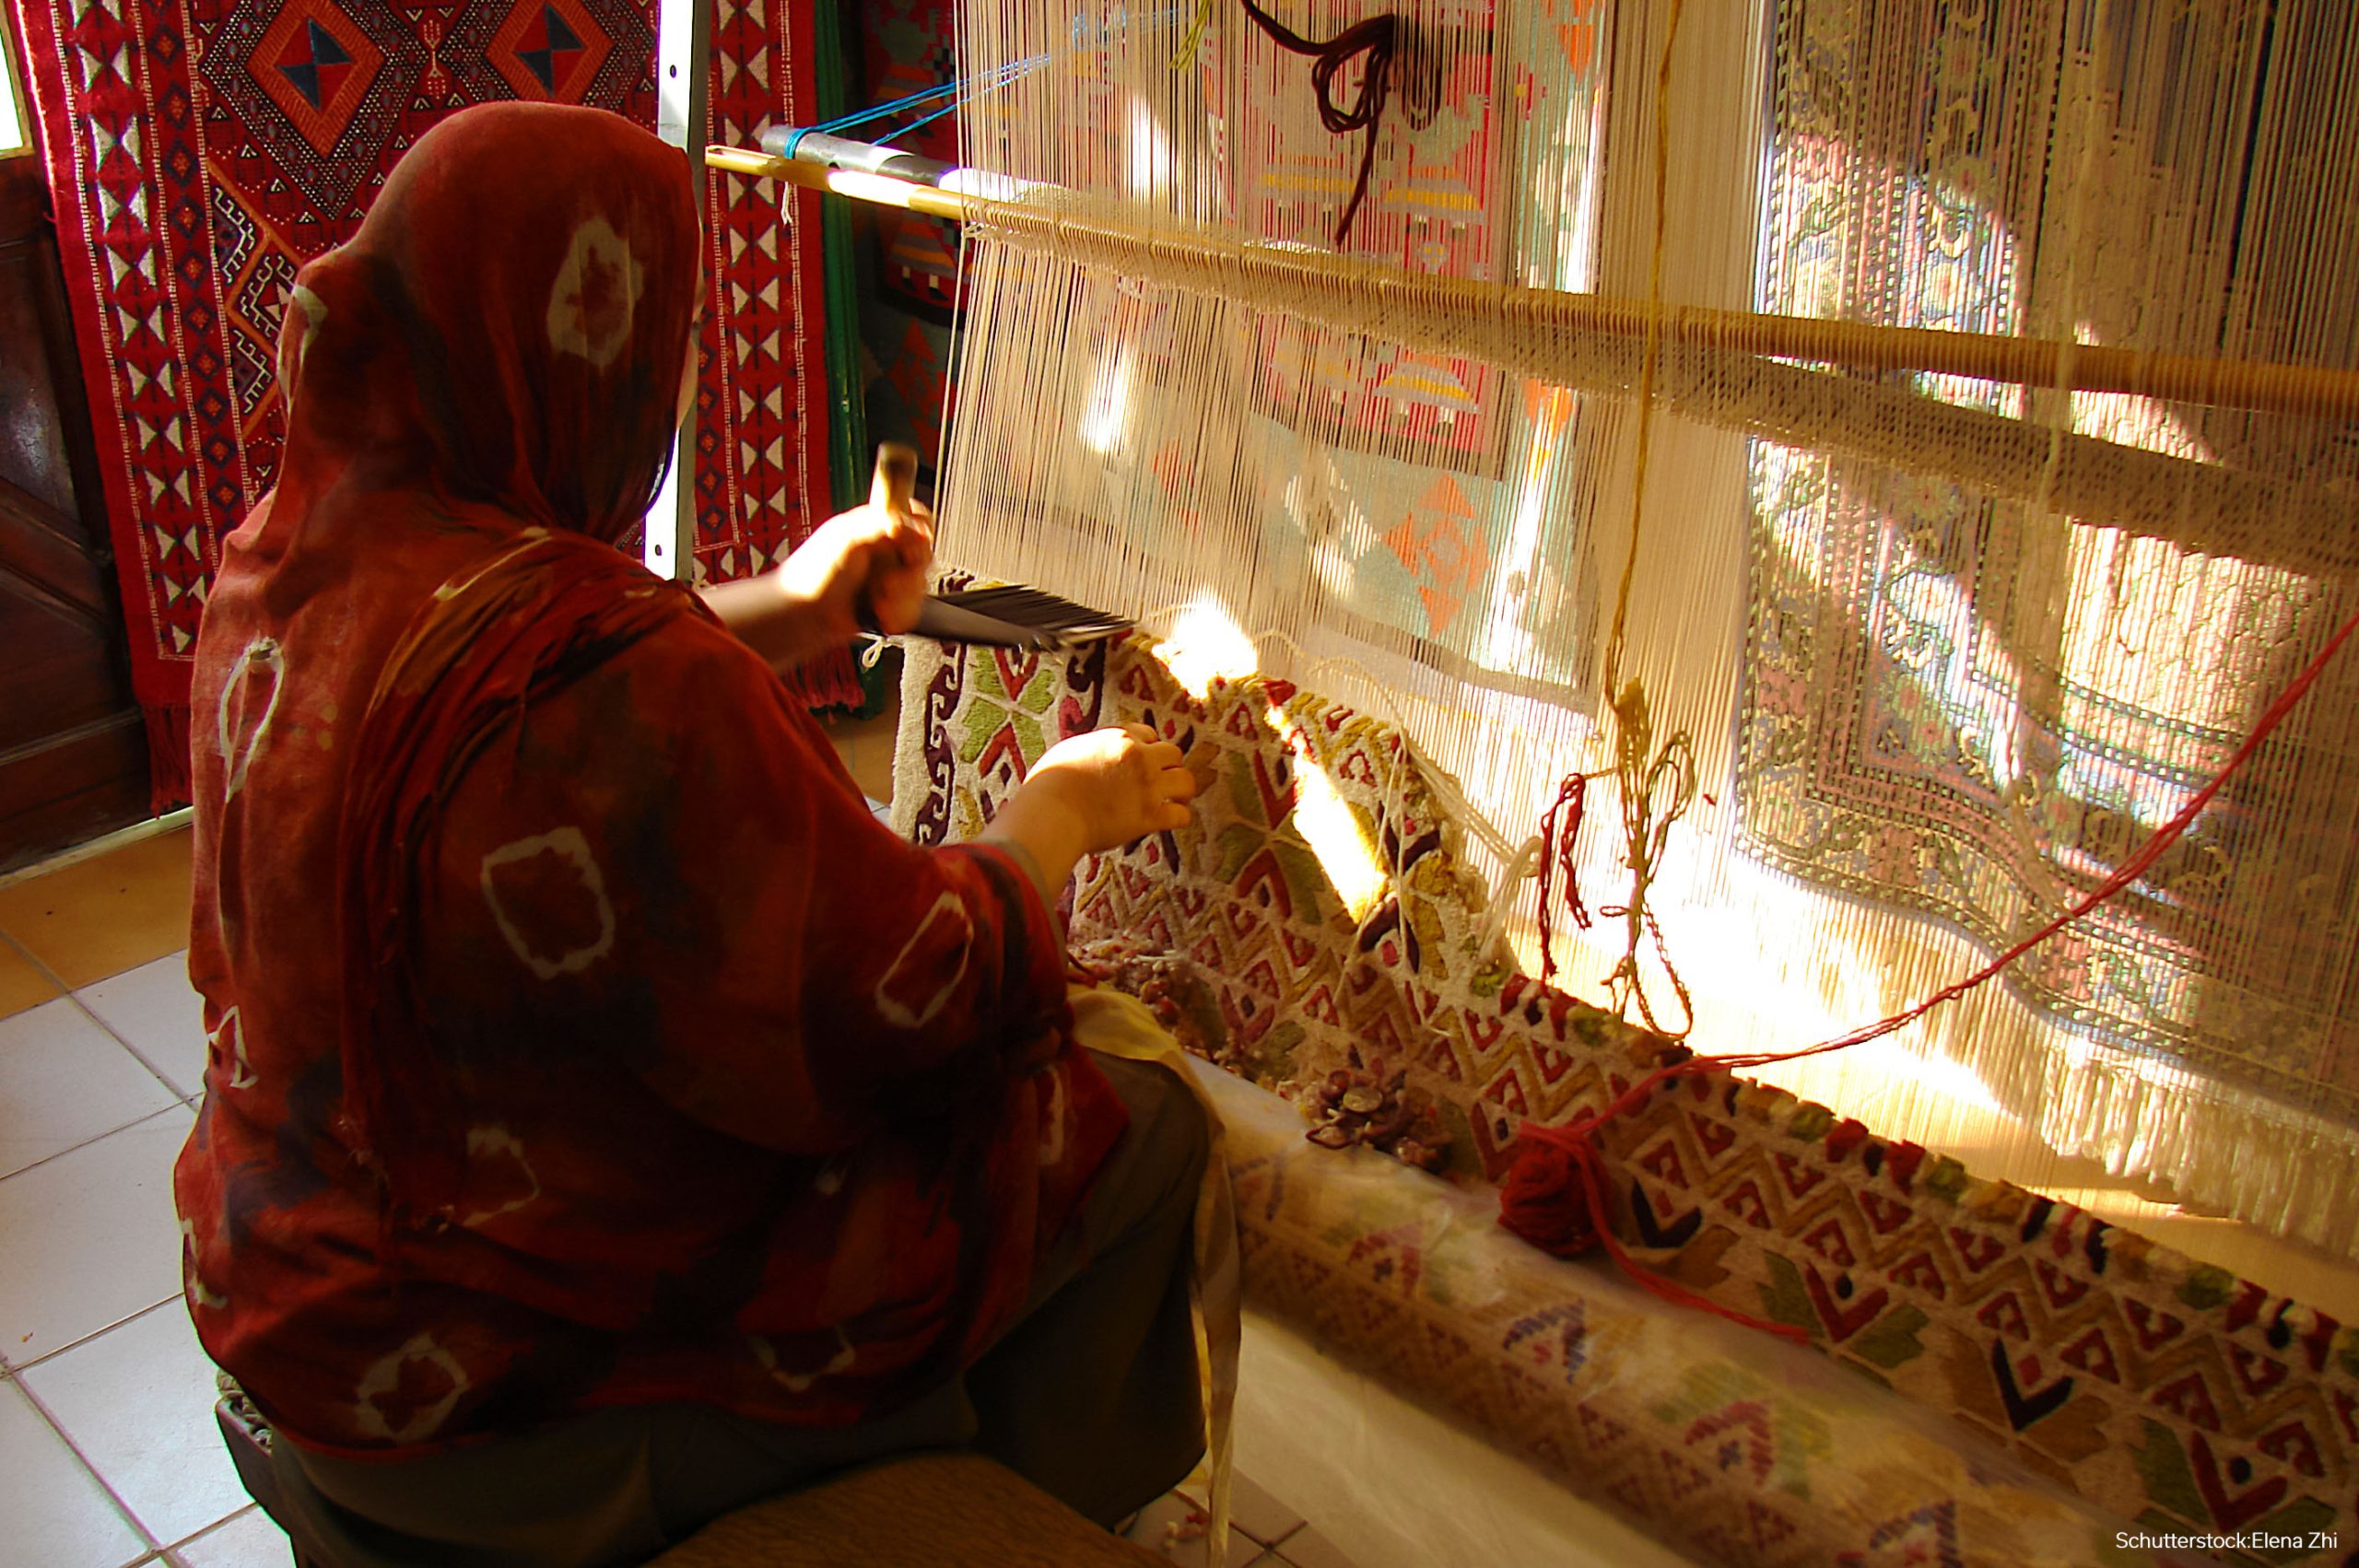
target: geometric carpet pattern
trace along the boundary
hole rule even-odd
[[[224,539],[275,480],[285,424],[276,377],[276,338],[288,291],[299,266],[351,236],[391,168],[417,137],[451,112],[475,102],[515,98],[598,105],[651,125],[654,115],[652,0],[11,0],[22,28],[129,637],[133,679],[147,724],[158,804],[186,798],[186,704],[194,636]],[[698,474],[700,565],[722,577],[756,568],[825,515],[825,474],[805,468],[819,346],[808,325],[818,286],[818,251],[777,209],[719,180],[707,221],[710,287],[700,409],[710,427]],[[712,71],[714,116],[733,136],[798,110],[793,63],[808,50],[808,6],[721,1]]]
[[[2135,1527],[2273,1541],[2255,1562],[2340,1563],[2359,1541],[2359,1330],[2063,1203],[1969,1175],[1955,1161],[1722,1071],[1675,1079],[1601,1134],[1615,1232],[1634,1258],[1732,1311],[1799,1328],[1829,1359],[1935,1411],[2031,1473]],[[1558,1124],[1594,1108],[1680,1048],[1516,971],[1508,954],[1478,951],[1486,889],[1450,853],[1457,836],[1395,730],[1310,693],[1253,676],[1191,696],[1138,638],[1066,657],[916,648],[906,665],[895,820],[921,842],[971,836],[1057,738],[1105,723],[1144,721],[1185,747],[1201,788],[1191,825],[1084,862],[1073,900],[1076,950],[1158,1004],[1192,1050],[1317,1112],[1328,1083],[1393,1083],[1435,1106],[1445,1172],[1462,1188],[1485,1191],[1507,1168],[1520,1123]],[[1309,1179],[1330,1152],[1309,1145],[1290,1168]]]
[[[1406,1395],[1486,1435],[1495,1445],[1701,1562],[1787,1568],[1845,1563],[1966,1562],[2027,1565],[2153,1561],[2151,1554],[2113,1550],[2119,1518],[2048,1486],[2035,1471],[1969,1439],[1961,1441],[1893,1395],[1828,1370],[1793,1364],[1806,1356],[1788,1346],[1753,1347],[1742,1329],[1655,1302],[1598,1265],[1547,1258],[1491,1223],[1492,1207],[1479,1189],[1447,1185],[1362,1150],[1339,1154],[1307,1142],[1288,1111],[1215,1089],[1224,1118],[1249,1298]]]

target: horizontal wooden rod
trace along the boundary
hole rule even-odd
[[[769,178],[873,204],[897,207],[939,217],[965,222],[982,216],[971,208],[968,197],[889,176],[836,169],[823,164],[778,158],[765,152],[714,145],[707,148],[706,162],[710,168],[757,178]]]
[[[2168,355],[2057,341],[1691,307],[1670,307],[1657,317],[1662,342],[1771,359],[1833,365],[1869,373],[1907,370],[2046,390],[2130,393],[2159,400],[2341,420],[2359,420],[2359,372],[2319,367]],[[1644,339],[1653,312],[1641,301],[1414,274],[1380,263],[1328,252],[1244,243],[1220,237],[1116,223],[1034,202],[1002,200],[716,145],[707,149],[708,166],[732,173],[771,179],[927,215],[1050,239],[1060,231],[1085,235],[1098,247],[1132,245],[1155,252],[1178,245],[1220,262],[1238,275],[1324,288],[1370,290],[1399,300],[1458,310],[1496,311],[1534,327]]]

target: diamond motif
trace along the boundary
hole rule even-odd
[[[538,19],[529,24],[518,41],[517,57],[530,69],[545,92],[557,97],[559,76],[569,83],[581,58],[589,49],[553,6],[544,4]]]
[[[612,101],[647,64],[653,44],[640,10],[616,0],[476,0],[452,27],[448,44],[438,55],[472,96],[572,103]]]
[[[336,97],[357,68],[354,57],[337,41],[336,37],[315,18],[306,18],[287,41],[275,64],[277,70],[315,111]]]
[[[199,68],[276,167],[310,202],[323,212],[345,213],[424,66],[424,49],[398,14],[362,0],[346,6],[334,0],[241,0],[203,56]]]

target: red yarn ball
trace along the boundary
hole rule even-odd
[[[1573,1258],[1588,1254],[1600,1245],[1584,1164],[1553,1142],[1527,1139],[1500,1188],[1500,1223],[1514,1234],[1555,1257]]]

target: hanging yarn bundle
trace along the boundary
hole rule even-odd
[[[1665,944],[1660,919],[1647,903],[1674,826],[1689,809],[1696,791],[1692,743],[1684,732],[1672,734],[1658,747],[1642,685],[1633,680],[1615,696],[1615,766],[1630,889],[1625,906],[1601,907],[1600,914],[1625,921],[1625,947],[1605,981],[1614,1012],[1625,1017],[1634,1003],[1648,1027],[1670,1039],[1684,1038],[1694,1026],[1694,1004]],[[1683,1008],[1683,1022],[1675,1031],[1660,1021],[1645,989],[1637,957],[1643,938],[1650,938],[1661,966]]]
[[[1543,982],[1553,983],[1557,966],[1553,949],[1554,910],[1551,883],[1559,883],[1566,913],[1579,929],[1588,929],[1593,919],[1579,895],[1577,848],[1585,813],[1590,775],[1576,772],[1565,778],[1556,799],[1542,816],[1536,875],[1537,919]]]
[[[1334,229],[1334,245],[1343,247],[1365,197],[1398,57],[1400,18],[1391,13],[1368,17],[1324,43],[1316,43],[1289,29],[1250,0],[1239,0],[1245,12],[1262,30],[1289,52],[1313,58],[1310,77],[1324,128],[1336,136],[1363,132],[1363,146],[1350,196]],[[1335,77],[1356,59],[1360,65],[1360,88],[1352,106],[1345,110],[1334,99]]]

